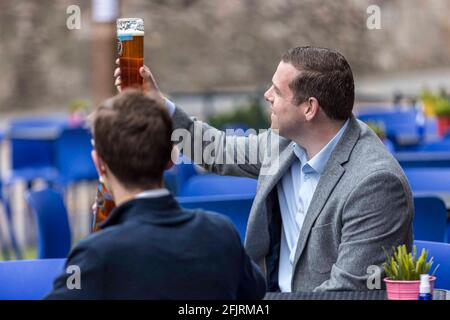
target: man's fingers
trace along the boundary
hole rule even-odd
[[[160,93],[155,80],[149,68],[145,65],[144,66],[139,68],[139,72],[144,81],[143,86],[144,91],[155,91],[156,95],[163,95]],[[116,68],[114,71],[113,76],[115,78],[115,82],[114,84],[119,92],[121,92],[121,77],[120,79],[121,72],[120,68]],[[116,63],[120,62],[117,58]]]
[[[120,91],[121,93],[121,81],[120,77],[121,71],[119,67],[115,69],[113,76],[113,77],[117,78],[115,80],[114,86],[115,85],[119,93]],[[119,64],[119,59],[118,59],[115,61],[118,66]]]
[[[144,66],[139,69],[140,75],[141,75],[143,79],[147,80],[150,79],[151,75],[150,71],[148,67],[144,65]]]
[[[119,93],[120,91],[121,93],[121,81],[120,76],[118,76],[115,81],[115,84],[114,84],[116,87]]]
[[[149,68],[145,65],[139,69],[141,75],[146,82],[148,82],[149,86],[150,89],[153,90],[159,91],[159,89],[155,80]]]
[[[115,86],[120,86],[121,84],[121,80],[120,76],[118,76],[115,81]]]
[[[120,60],[118,57],[115,61],[115,62],[118,66],[120,62]]]

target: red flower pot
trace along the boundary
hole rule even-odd
[[[450,116],[439,116],[437,117],[438,123],[438,132],[440,136],[444,136],[447,132],[450,132]]]

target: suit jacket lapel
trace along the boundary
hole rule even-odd
[[[334,162],[324,172],[320,179],[315,191],[302,226],[297,244],[296,252],[294,262],[294,266],[296,265],[302,253],[312,227],[315,221],[336,185],[339,181],[345,170],[341,165]]]
[[[289,168],[296,157],[292,148],[292,142],[286,143],[286,145],[281,147],[281,151],[277,160],[270,162],[269,172],[274,172],[274,175],[260,175],[260,188],[255,196],[254,205],[252,208],[252,212],[267,212],[258,206],[265,205],[271,207],[271,202],[273,198],[270,193],[274,188],[283,175]],[[249,218],[247,233],[245,240],[245,246],[247,251],[253,259],[258,260],[266,255],[269,249],[270,241],[270,236],[268,230],[269,222],[271,218],[272,211],[269,209],[266,214],[251,214]],[[263,271],[265,266],[260,266]]]
[[[265,197],[269,194],[292,164],[292,163],[296,157],[292,147],[292,143],[290,143],[280,154],[279,158],[279,162],[277,164],[276,162],[271,164],[270,172],[275,173],[272,175],[261,176],[264,182],[261,186],[261,195]],[[274,167],[278,166],[278,168]]]
[[[349,125],[332,153],[323,173],[316,188],[305,218],[299,237],[297,244],[294,262],[294,275],[296,265],[302,254],[306,244],[309,234],[314,223],[331,194],[337,184],[345,171],[342,164],[348,161],[349,158],[354,146],[359,138],[360,130],[357,120],[352,116],[350,119]]]

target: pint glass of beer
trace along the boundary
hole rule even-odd
[[[115,203],[110,192],[107,190],[105,185],[101,178],[99,180],[96,198],[96,203],[93,220],[92,227],[92,232],[100,231],[100,226],[109,216],[111,212],[115,207]]]
[[[121,75],[120,74],[122,90],[128,87],[134,87],[141,88],[143,83],[143,79],[139,73],[139,69],[143,66],[144,51],[143,53],[144,25],[144,21],[140,18],[122,18],[117,20],[118,55],[119,55]]]

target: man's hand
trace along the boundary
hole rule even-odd
[[[143,90],[151,97],[158,101],[164,105],[166,99],[162,93],[159,89],[155,80],[149,68],[145,65],[138,70],[143,79]],[[121,85],[120,72],[121,72],[119,67],[117,67],[114,72],[115,82],[115,86],[120,93],[122,90]],[[119,65],[119,59],[117,59],[115,64]]]

